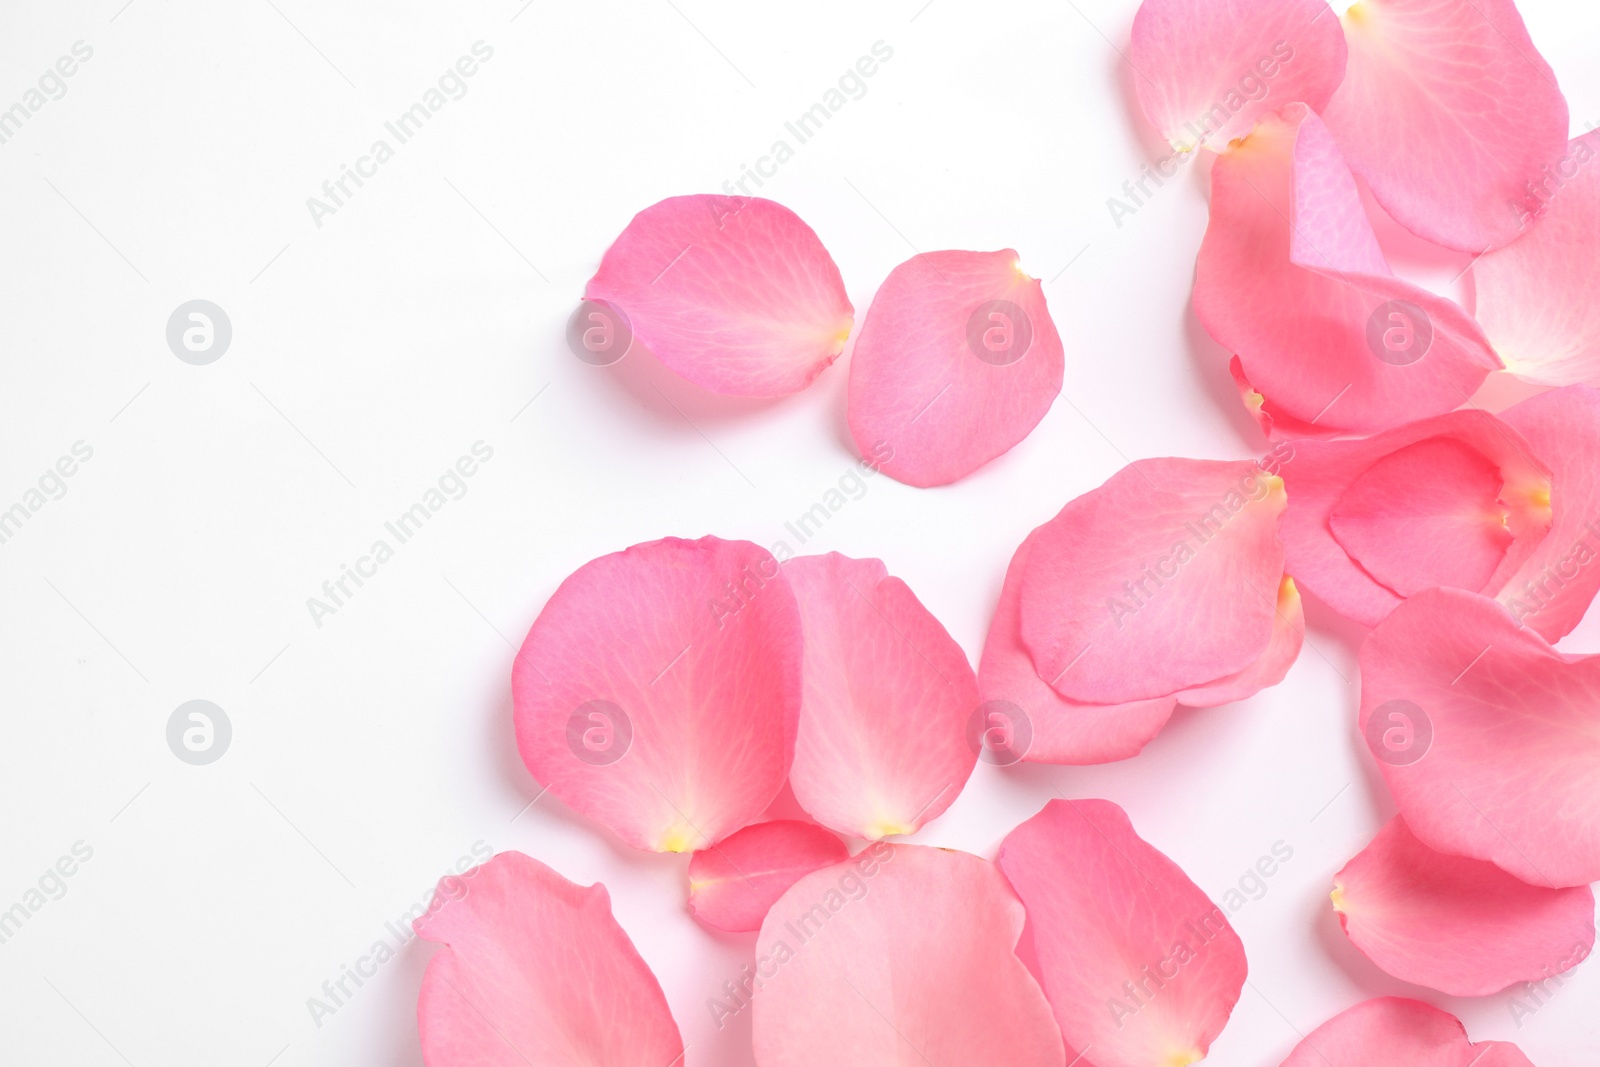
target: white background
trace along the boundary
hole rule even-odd
[[[1,150],[0,510],[15,502],[79,439],[94,455],[0,552],[1,910],[81,839],[94,855],[0,951],[0,1060],[9,1065],[418,1065],[415,995],[431,946],[413,942],[319,1027],[307,1004],[477,844],[532,853],[577,882],[605,881],[618,916],[662,981],[696,1065],[748,1065],[748,1016],[718,1032],[705,1004],[748,958],[753,938],[709,933],[685,913],[685,858],[635,852],[538,793],[512,745],[508,678],[513,649],[558,581],[589,557],[668,534],[740,537],[771,545],[855,463],[843,426],[844,360],[804,393],[770,404],[711,398],[634,355],[605,371],[579,363],[564,346],[563,325],[602,251],[636,210],[670,194],[720,190],[881,39],[894,57],[763,190],[813,225],[840,266],[859,316],[886,272],[918,250],[1014,247],[1044,288],[1068,350],[1065,392],[1027,442],[959,485],[924,492],[877,477],[805,549],[884,558],[977,659],[1007,559],[1026,532],[1136,456],[1248,457],[1264,448],[1187,301],[1206,210],[1202,162],[1115,227],[1105,201],[1164,151],[1133,104],[1125,50],[1134,1],[747,4],[701,0],[598,4],[141,0],[3,4],[0,107],[11,104],[80,39],[94,56]],[[1462,1015],[1474,1037],[1516,1039],[1540,1067],[1592,1064],[1600,974],[1591,963],[1519,1030],[1504,996],[1452,1001],[1387,978],[1346,943],[1326,899],[1331,877],[1393,810],[1354,733],[1356,631],[1313,606],[1305,651],[1285,682],[1242,704],[1180,715],[1137,760],[1100,768],[979,768],[957,803],[915,839],[990,854],[1002,836],[1059,791],[1121,802],[1141,833],[1218,897],[1281,839],[1295,856],[1233,920],[1248,948],[1251,981],[1208,1063],[1275,1067],[1303,1033],[1367,996],[1414,994]],[[480,439],[495,453],[454,500],[319,629],[305,603]],[[467,87],[319,229],[305,201],[356,159],[478,39],[495,50]],[[1526,0],[1522,10],[1571,101],[1574,132],[1600,120],[1599,8],[1569,0]],[[233,722],[232,748],[210,767],[180,763],[164,741],[172,709],[194,697],[216,701]],[[217,302],[232,318],[232,347],[209,367],[180,363],[163,336],[172,309],[195,297]],[[1466,264],[1378,223],[1398,270],[1443,284]],[[1600,650],[1593,619],[1565,647]]]

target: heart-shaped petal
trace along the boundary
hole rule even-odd
[[[759,817],[782,788],[790,765],[801,694],[801,629],[795,598],[774,557],[752,543],[707,537],[694,542],[670,537],[595,559],[568,576],[540,613],[516,658],[513,680],[517,745],[532,774],[570,807],[607,826],[634,847],[665,852],[706,848]]]
[[[584,297],[622,311],[637,339],[675,372],[712,392],[755,397],[781,396],[804,388],[841,353],[854,317],[839,271],[814,232],[790,210],[765,198],[692,195],[669,198],[639,212],[606,252],[598,270],[587,286]]]

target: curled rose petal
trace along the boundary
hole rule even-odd
[[[1323,113],[1353,169],[1366,178],[1376,199],[1407,229],[1435,243],[1477,254],[1514,240],[1538,202],[1531,189],[1565,153],[1570,113],[1552,71],[1532,42],[1513,0],[1363,0],[1349,8],[1342,21],[1349,50],[1346,77]]]
[[[1551,525],[1551,471],[1535,458],[1539,454],[1518,431],[1485,411],[1465,410],[1417,421],[1363,440],[1296,441],[1291,459],[1279,465],[1291,502],[1282,524],[1289,570],[1304,587],[1341,614],[1369,626],[1376,624],[1406,596],[1441,583],[1489,593],[1502,587],[1539,552]],[[1583,530],[1578,525],[1569,532],[1575,539]],[[1600,452],[1600,425],[1593,432]]]
[[[762,198],[695,195],[669,198],[641,211],[608,249],[584,296],[623,311],[636,338],[676,373],[713,392],[756,397],[781,396],[803,388],[841,353],[854,317],[839,271],[814,232],[788,208]]]
[[[877,842],[849,862],[815,872],[796,883],[770,910],[757,942],[753,1038],[758,1067],[802,1067],[846,1063],[856,1067],[900,1067],[911,1064],[1004,1064],[1008,1067],[1059,1067],[1064,1063],[1062,1042],[1041,989],[1014,951],[1024,925],[1023,908],[994,866],[975,856],[950,850]],[[730,1015],[743,1003],[724,1006]]]
[[[1533,1067],[1531,1061],[1513,1044],[1498,1041],[1471,1043],[1456,1017],[1415,1000],[1388,997],[1365,1001],[1320,1026],[1298,1045],[1280,1067]]]
[[[1400,817],[1393,818],[1335,877],[1333,903],[1344,931],[1359,949],[1390,975],[1455,996],[1488,996],[1517,982],[1544,980],[1564,972],[1588,956],[1594,944],[1594,895],[1588,886],[1554,889],[1526,884],[1486,861],[1437,853],[1416,839]]]
[[[1017,445],[1045,415],[1063,384],[1063,345],[1047,308],[1040,283],[1020,270],[1015,250],[988,253],[947,251],[919,254],[892,270],[874,298],[851,354],[848,411],[850,430],[864,457],[889,453],[880,468],[895,479],[919,487],[947,484],[965,476]]]
[[[1074,1050],[1099,1067],[1144,1067],[1191,1064],[1203,1058],[1228,1020],[1248,974],[1243,946],[1223,914],[1177,865],[1138,836],[1121,807],[1104,800],[1054,800],[1004,839],[996,862],[1025,904],[1043,985],[1072,1058]]]
[[[1477,317],[1510,372],[1529,381],[1559,385],[1600,380],[1600,302],[1593,298],[1600,289],[1600,255],[1596,255],[1596,235],[1600,233],[1600,144],[1600,130],[1571,140],[1566,156],[1536,182],[1535,193],[1543,212],[1528,223],[1529,230],[1512,243],[1480,257],[1473,265]]]
[[[1352,177],[1326,127],[1304,104],[1292,103],[1263,118],[1252,134],[1220,156],[1213,171],[1211,218],[1197,261],[1193,307],[1209,334],[1234,353],[1260,409],[1272,411],[1273,431],[1288,436],[1309,425],[1319,432],[1373,433],[1421,416],[1443,413],[1461,405],[1499,362],[1477,325],[1453,302],[1394,277],[1376,241]]]
[[[700,920],[719,929],[738,932],[758,930],[771,905],[800,878],[812,871],[850,859],[844,842],[821,826],[793,820],[777,820],[746,826],[712,848],[694,853],[689,866],[689,908]]]
[[[427,913],[413,923],[418,936],[445,946],[427,965],[418,1002],[418,1021],[424,1062],[430,1067],[524,1067],[531,1063],[559,1067],[631,1067],[678,1062],[685,1048],[659,983],[611,913],[608,894],[602,885],[579,886],[520,852],[505,852],[459,876],[445,877]]]
[[[670,537],[591,560],[565,580],[539,615],[516,658],[513,680],[517,745],[532,774],[570,807],[607,826],[634,847],[662,852],[706,848],[758,817],[781,790],[790,765],[801,691],[801,630],[795,599],[774,557],[751,543],[707,537],[694,542]]]
[[[1064,764],[1093,764],[1127,759],[1137,754],[1166,725],[1178,702],[1169,696],[1117,705],[1098,705],[1071,701],[1057,693],[1039,675],[1028,652],[1021,642],[1019,613],[1022,585],[1029,557],[1040,532],[1035,529],[1016,551],[1008,568],[996,612],[985,643],[979,671],[980,696],[984,702],[970,731],[981,758],[1004,766],[1024,761]]]
[[[1444,587],[1422,592],[1402,603],[1372,632],[1360,651],[1361,703],[1359,724],[1410,830],[1434,851],[1492,862],[1524,882],[1552,889],[1600,881],[1600,656],[1565,657],[1493,599]]]
[[[1039,677],[1069,701],[1118,705],[1202,689],[1252,668],[1274,642],[1285,553],[1276,531],[1286,503],[1282,480],[1250,462],[1154,459],[1131,463],[1098,488],[1076,499],[1036,532],[1020,590],[1020,633]]]
[[[1551,471],[1548,498],[1535,493],[1534,506],[1549,505],[1549,531],[1506,580],[1495,596],[1520,620],[1550,641],[1557,641],[1577,626],[1600,589],[1600,490],[1600,393],[1588,386],[1576,385],[1551,390],[1522,402],[1503,412],[1500,418],[1514,432],[1520,432],[1534,455],[1540,457]]]
[[[790,780],[800,805],[819,822],[842,833],[870,840],[912,832],[944,811],[964,787],[978,757],[965,738],[968,720],[979,702],[976,678],[961,648],[902,580],[889,576],[882,561],[831,554],[790,559],[783,567],[799,605],[804,635],[804,692]]]
[[[1265,110],[1296,100],[1320,111],[1343,79],[1347,52],[1344,37],[1325,0],[1143,0],[1133,22],[1130,63],[1141,74],[1134,83],[1143,112],[1176,150],[1187,151],[1204,144],[1220,151],[1233,140],[1246,136]]]

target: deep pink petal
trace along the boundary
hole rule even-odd
[[[1230,141],[1247,135],[1263,112],[1299,100],[1320,111],[1345,75],[1346,45],[1336,19],[1325,0],[1144,0],[1133,21],[1130,61],[1137,72],[1136,89],[1143,112],[1177,150],[1186,151],[1203,144],[1221,152]]]
[[[1114,704],[1172,695],[1232,676],[1256,663],[1272,640],[1285,554],[1276,530],[1285,502],[1281,480],[1249,462],[1156,459],[1133,462],[1098,488],[1074,500],[1038,531],[1023,578],[1020,605],[1021,635],[1040,677],[1065,697],[1080,702]]]
[[[804,630],[804,694],[790,780],[800,805],[819,822],[842,833],[870,840],[912,832],[944,811],[959,793],[976,765],[977,752],[966,743],[967,723],[979,703],[977,681],[962,649],[901,579],[890,577],[882,561],[831,554],[790,559],[783,567],[799,606]]]
[[[817,1067],[826,1063],[855,1067],[908,1067],[913,1064],[1004,1064],[1008,1067],[1062,1067],[1062,1043],[1042,991],[1014,951],[1025,921],[1022,906],[993,865],[972,855],[943,849],[878,842],[847,863],[817,871],[796,883],[770,911],[758,938],[755,971],[763,980],[754,997],[753,1049],[758,1067]]]
[[[712,848],[694,853],[687,870],[690,882],[689,907],[696,917],[709,925],[728,931],[757,931],[772,904],[800,878],[811,872],[850,859],[844,842],[821,826],[793,820],[775,820],[745,827]]]
[[[1600,302],[1593,297],[1600,291],[1600,255],[1596,254],[1596,237],[1600,230],[1600,130],[1572,139],[1565,158],[1535,184],[1536,196],[1544,207],[1541,217],[1529,221],[1528,231],[1510,244],[1480,257],[1473,265],[1476,293],[1476,315],[1509,371],[1530,381],[1555,384],[1600,381]]]
[[[875,295],[852,351],[848,403],[849,428],[863,456],[888,455],[879,468],[901,482],[923,487],[950,483],[970,473],[1017,445],[1045,415],[1063,385],[1064,350],[1038,281],[1021,272],[1015,250],[988,253],[947,251],[919,254],[894,269]]]
[[[1433,521],[1428,508],[1461,499],[1464,491],[1444,481],[1443,471],[1429,471],[1410,487],[1385,477],[1384,460],[1420,444],[1463,448],[1498,468],[1499,500],[1516,543],[1506,550],[1485,586],[1499,587],[1532,557],[1549,530],[1549,509],[1538,502],[1550,493],[1551,473],[1536,458],[1535,449],[1516,430],[1483,411],[1465,410],[1414,422],[1363,440],[1295,441],[1292,458],[1278,466],[1290,499],[1281,527],[1287,550],[1287,570],[1310,592],[1341,614],[1367,626],[1376,625],[1401,599],[1400,592],[1374,577],[1384,574],[1404,589],[1416,589],[1422,574],[1444,575],[1455,561],[1436,559],[1433,537],[1440,526],[1450,529],[1451,520]],[[1334,516],[1342,507],[1345,529],[1337,531]],[[1363,562],[1352,558],[1345,545],[1358,549]],[[1387,506],[1377,488],[1384,487],[1392,498]],[[1358,488],[1372,472],[1366,489]]]
[[[702,194],[669,198],[641,211],[609,248],[585,292],[586,299],[603,302],[625,313],[636,339],[681,376],[717,393],[759,397],[781,396],[803,388],[841,353],[854,316],[839,271],[812,229],[787,208],[766,199]]]
[[[1458,1019],[1429,1005],[1414,1000],[1388,997],[1366,1001],[1324,1023],[1303,1040],[1280,1067],[1534,1067],[1515,1045],[1498,1041],[1471,1043]]]
[[[1518,618],[1553,643],[1575,628],[1600,590],[1600,392],[1587,386],[1575,385],[1555,389],[1529,399],[1501,413],[1505,424],[1521,434],[1534,454],[1546,462],[1551,472],[1547,498],[1550,520],[1550,532],[1504,582],[1496,595]]]
[[[1532,42],[1513,0],[1360,0],[1342,19],[1349,50],[1346,77],[1323,113],[1353,169],[1367,179],[1377,200],[1405,227],[1433,242],[1476,254],[1514,240],[1537,202],[1528,189],[1566,152],[1569,112],[1551,69]]]
[[[1205,1055],[1236,1004],[1248,971],[1243,946],[1224,915],[1177,865],[1138,836],[1121,808],[1107,800],[1054,800],[1005,838],[996,861],[1025,904],[1043,984],[1067,1045],[1099,1067],[1147,1067],[1193,1063]]]
[[[1170,696],[1118,705],[1097,705],[1067,700],[1040,678],[1026,649],[1021,645],[1019,611],[1022,583],[1031,549],[1040,534],[1037,529],[1019,546],[1007,570],[1001,595],[984,647],[979,674],[980,694],[984,703],[972,730],[990,761],[1006,766],[1021,761],[1067,764],[1095,764],[1132,758],[1166,725],[1178,701]]]
[[[1360,654],[1362,687],[1359,725],[1410,829],[1433,850],[1490,861],[1529,884],[1555,888],[1600,881],[1600,656],[1568,657],[1556,652],[1533,630],[1520,626],[1503,606],[1483,596],[1452,589],[1434,589],[1405,600],[1371,633]]]
[[[1252,134],[1220,157],[1213,170],[1211,216],[1197,264],[1194,298],[1195,312],[1211,336],[1238,356],[1242,376],[1275,415],[1276,431],[1286,435],[1299,425],[1366,434],[1460,406],[1499,362],[1477,325],[1455,303],[1394,277],[1379,249],[1353,179],[1327,129],[1303,104],[1290,104],[1263,119]]]
[[[417,1004],[423,1060],[430,1067],[524,1067],[531,1063],[559,1067],[630,1067],[677,1062],[685,1049],[659,983],[611,914],[609,897],[603,885],[579,886],[520,852],[505,852],[464,874],[445,877],[428,912],[414,923],[418,936],[445,946],[428,964]]]
[[[1438,853],[1418,841],[1398,815],[1335,876],[1334,905],[1349,939],[1379,967],[1398,978],[1455,996],[1488,996],[1517,982],[1546,980],[1569,969],[1588,956],[1594,944],[1594,895],[1588,886],[1554,889],[1526,884],[1488,862]]]
[[[782,788],[789,768],[801,694],[801,629],[795,598],[772,555],[750,543],[706,537],[694,542],[670,537],[591,560],[565,580],[540,613],[516,658],[513,679],[517,746],[533,775],[567,805],[609,827],[635,848],[682,852],[707,847],[759,817]]]
[[[1403,597],[1439,585],[1480,590],[1488,585],[1513,540],[1499,498],[1503,483],[1498,465],[1475,448],[1448,438],[1434,437],[1399,449],[1381,458],[1355,479],[1329,514],[1329,526],[1343,549],[1375,579]]]

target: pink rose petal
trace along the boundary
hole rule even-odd
[[[420,937],[446,946],[427,965],[418,1002],[418,1020],[424,1062],[430,1067],[527,1067],[531,1062],[552,1067],[635,1067],[679,1062],[685,1049],[659,983],[611,914],[609,897],[603,885],[579,886],[520,852],[505,852],[460,876],[447,876],[427,913],[413,924]]]
[[[800,878],[812,871],[850,859],[844,841],[820,826],[793,820],[775,820],[744,827],[712,848],[694,853],[688,869],[690,884],[689,907],[698,919],[714,927],[735,932],[758,930],[771,905]]]
[[[693,195],[668,198],[640,212],[610,247],[585,292],[586,299],[603,302],[624,312],[638,341],[681,376],[713,392],[756,397],[782,396],[805,387],[841,353],[854,317],[839,271],[814,232],[789,209],[763,198]]]
[[[1387,997],[1367,1001],[1347,1010],[1316,1029],[1300,1043],[1280,1067],[1534,1067],[1517,1046],[1503,1042],[1470,1043],[1460,1022],[1453,1016],[1415,1000]]]
[[[753,1049],[758,1067],[811,1067],[844,1063],[855,1067],[908,1067],[913,1064],[1003,1064],[1007,1067],[1062,1067],[1062,1042],[1041,989],[1013,950],[1024,926],[1023,908],[994,866],[977,857],[956,851],[878,842],[850,862],[818,871],[797,882],[770,911],[758,937],[756,971],[763,981],[754,995]]]
[[[1041,532],[1035,529],[1016,551],[1008,568],[998,606],[985,643],[979,671],[980,694],[984,702],[974,730],[987,760],[1004,766],[1024,761],[1064,764],[1094,764],[1127,759],[1137,754],[1166,725],[1178,702],[1170,696],[1118,705],[1098,705],[1067,700],[1040,678],[1021,640],[1019,612],[1022,585],[1031,551]]]
[[[1477,582],[1476,591],[1496,590],[1531,559],[1549,530],[1550,471],[1537,461],[1535,448],[1514,429],[1483,411],[1465,410],[1414,422],[1363,440],[1295,441],[1293,458],[1279,466],[1290,500],[1282,525],[1288,569],[1306,589],[1341,614],[1367,626],[1376,625],[1407,594],[1441,581]],[[1493,483],[1494,512],[1483,511],[1485,486]],[[1507,533],[1513,538],[1496,559],[1488,559]],[[1441,553],[1441,537],[1454,547]],[[1477,547],[1476,563],[1467,548]],[[1494,469],[1485,483],[1484,467]]]
[[[1029,555],[1020,598],[1020,632],[1039,676],[1070,701],[1116,704],[1173,695],[1230,677],[1256,664],[1273,639],[1285,555],[1276,530],[1286,502],[1281,481],[1250,462],[1156,459],[1133,462],[1097,489],[1074,500],[1038,531]]]
[[[1349,51],[1346,77],[1323,113],[1353,169],[1367,179],[1377,200],[1405,227],[1435,243],[1477,254],[1517,238],[1527,213],[1538,205],[1528,186],[1543,179],[1545,167],[1554,167],[1566,150],[1570,114],[1552,71],[1536,49],[1512,0],[1361,0],[1342,18]]]
[[[1600,226],[1600,130],[1572,139],[1565,158],[1535,183],[1536,196],[1545,210],[1517,240],[1478,259],[1473,266],[1476,291],[1476,315],[1509,371],[1527,380],[1557,385],[1600,380],[1600,303],[1594,296],[1600,289],[1600,256],[1595,253]]]
[[[852,352],[848,401],[850,430],[864,457],[893,452],[880,469],[904,483],[924,487],[953,483],[1014,447],[1042,420],[1062,386],[1064,366],[1063,348],[1038,281],[1021,272],[1013,249],[989,253],[947,251],[919,254],[892,270],[874,298]]]
[[[1003,842],[996,862],[1025,904],[1042,981],[1067,1045],[1069,1063],[1075,1051],[1099,1067],[1141,1067],[1192,1063],[1203,1058],[1227,1021],[1248,973],[1243,946],[1224,915],[1177,865],[1138,836],[1121,808],[1105,800],[1051,800],[1041,812],[1018,827]]]
[[[801,694],[801,630],[794,596],[773,557],[751,543],[706,537],[694,542],[670,537],[591,560],[565,580],[539,615],[516,658],[513,681],[518,748],[533,775],[570,807],[607,826],[634,847],[665,852],[706,848],[759,817],[782,788],[789,768]]]
[[[1568,657],[1554,650],[1533,630],[1520,626],[1503,606],[1483,596],[1452,589],[1433,589],[1404,601],[1373,631],[1361,649],[1361,728],[1407,824],[1419,839],[1436,851],[1490,861],[1530,885],[1554,888],[1600,881],[1600,656]]]
[[[1344,77],[1347,47],[1335,16],[1325,0],[1144,0],[1133,21],[1130,61],[1136,71],[1135,86],[1143,112],[1177,150],[1186,151],[1203,144],[1218,151],[1249,133],[1264,111],[1298,100],[1320,111]]]
[[[1399,816],[1393,819],[1335,876],[1334,905],[1346,934],[1374,963],[1393,976],[1455,996],[1488,996],[1518,982],[1543,980],[1566,971],[1588,956],[1594,944],[1595,897],[1588,886],[1556,889],[1527,885],[1489,862],[1434,852],[1416,838]]]
[[[956,798],[973,770],[978,753],[966,743],[967,724],[979,702],[976,678],[961,648],[901,579],[890,577],[882,561],[831,554],[790,559],[783,567],[800,608],[804,635],[804,694],[790,780],[800,805],[814,818],[838,832],[870,840],[912,832],[944,811]]]
[[[1548,502],[1549,531],[1500,587],[1497,597],[1522,621],[1553,643],[1576,627],[1600,590],[1600,446],[1600,391],[1578,384],[1552,390],[1521,402],[1501,414],[1502,421],[1514,432],[1520,432],[1534,454],[1546,462],[1551,472],[1547,501],[1535,491],[1534,508],[1541,508]]]
[[[1394,277],[1378,246],[1351,175],[1322,121],[1302,104],[1290,104],[1263,119],[1250,136],[1222,155],[1213,168],[1211,218],[1197,261],[1193,307],[1209,334],[1238,357],[1241,376],[1274,414],[1276,432],[1287,435],[1300,426],[1365,434],[1460,406],[1499,363],[1477,325],[1455,303]]]

